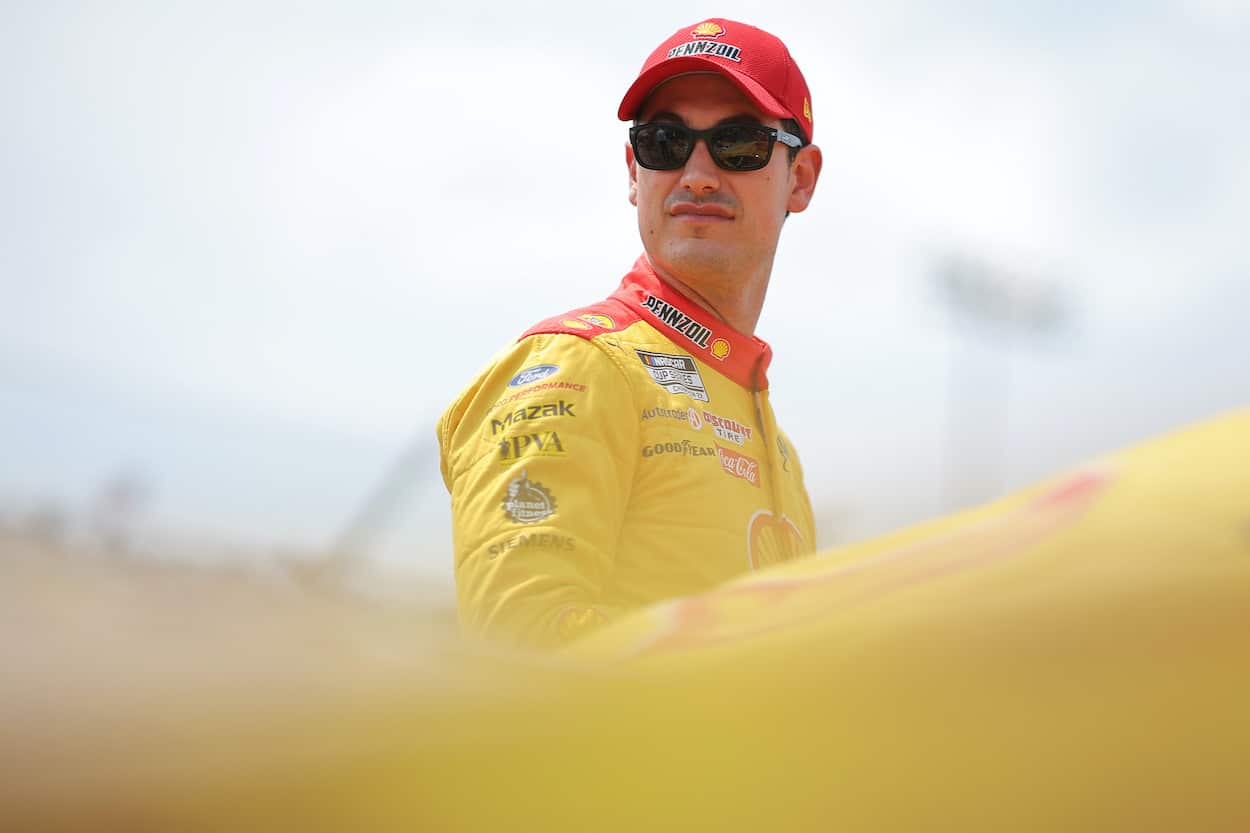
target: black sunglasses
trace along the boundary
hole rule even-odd
[[[759,124],[727,124],[703,130],[695,130],[677,123],[649,123],[631,127],[629,133],[636,160],[642,167],[653,170],[675,170],[684,166],[692,154],[697,140],[703,139],[715,164],[725,170],[742,172],[762,169],[769,163],[775,142],[780,141],[793,149],[802,146],[802,139],[793,134]]]

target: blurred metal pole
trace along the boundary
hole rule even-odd
[[[396,457],[375,487],[346,524],[333,543],[328,557],[329,561],[340,567],[347,567],[362,560],[383,530],[392,524],[397,511],[417,483],[424,483],[422,475],[437,457],[433,426],[428,426],[418,432],[403,451]]]
[[[973,504],[1000,489],[1003,484],[1004,458],[1009,450],[1008,432],[1011,366],[1005,349],[990,357],[970,339],[959,337],[957,331],[950,343],[947,382],[945,478],[945,509],[951,511]]]
[[[952,339],[947,385],[946,509],[953,510],[987,498],[1003,487],[1004,460],[1010,449],[1008,426],[1011,385],[1010,350],[1026,337],[1057,331],[1066,323],[1066,313],[1057,283],[1023,278],[1013,270],[994,268],[974,259],[956,256],[940,261],[934,273],[938,288],[949,309]],[[996,347],[999,367],[977,380],[977,361]],[[966,336],[979,338],[982,348],[960,351],[977,343]],[[976,414],[978,401],[986,408]]]

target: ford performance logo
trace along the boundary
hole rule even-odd
[[[512,378],[508,385],[511,387],[521,387],[541,380],[555,374],[560,369],[555,365],[546,364],[528,368],[522,371]]]

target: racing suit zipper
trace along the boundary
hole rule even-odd
[[[761,391],[757,390],[753,393],[758,428],[764,451],[764,458],[761,462],[761,467],[766,467],[771,503],[770,509],[776,518],[780,518],[783,513],[779,477],[776,476],[776,467],[773,460],[773,443],[768,427],[767,415],[769,411],[768,404]]]

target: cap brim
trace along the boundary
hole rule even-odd
[[[793,114],[783,106],[759,84],[744,74],[736,72],[722,61],[698,56],[684,56],[663,61],[640,75],[628,89],[618,109],[619,120],[626,121],[634,119],[646,99],[657,86],[678,75],[701,72],[714,72],[723,76],[733,83],[765,114],[778,118],[794,118]]]

